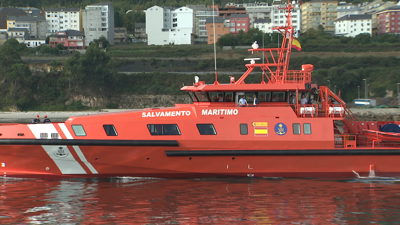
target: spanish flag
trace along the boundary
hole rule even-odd
[[[295,50],[301,51],[301,45],[299,41],[297,39],[293,38],[292,41],[292,48],[297,49]]]

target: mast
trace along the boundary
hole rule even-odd
[[[286,6],[284,8],[278,7],[278,9],[283,9],[285,10],[285,14],[286,20],[285,26],[276,27],[272,28],[272,30],[276,30],[280,32],[283,36],[283,38],[280,50],[278,50],[278,60],[277,64],[276,73],[278,76],[282,73],[281,81],[285,81],[287,77],[287,73],[289,65],[291,50],[293,38],[293,30],[292,15],[292,11],[295,7],[295,1],[293,1],[293,6],[290,2],[290,0],[288,0],[288,3],[284,5]]]

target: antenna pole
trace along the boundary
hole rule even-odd
[[[214,44],[213,42],[214,46],[214,55],[215,71],[215,80],[214,84],[219,84],[218,80],[217,79],[218,75],[217,77],[217,67],[216,50],[216,39],[217,35],[215,33],[215,5],[214,0],[213,1],[213,7],[212,5],[213,9],[213,31],[214,39],[213,37]]]

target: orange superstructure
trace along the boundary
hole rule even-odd
[[[311,74],[314,67],[309,64],[303,65],[301,70],[288,70],[293,34],[291,15],[292,5],[288,3],[284,9],[287,13],[287,21],[285,26],[274,28],[284,35],[281,48],[263,49],[254,43],[249,52],[264,54],[264,60],[257,58],[247,58],[247,71],[237,80],[231,76],[230,83],[222,84],[216,79],[213,84],[208,84],[196,78],[194,85],[180,88],[191,96],[193,104],[178,104],[171,108],[155,108],[75,117],[71,117],[63,123],[39,124],[0,124],[0,172],[2,176],[23,177],[106,177],[119,176],[183,178],[204,177],[354,177],[354,171],[361,176],[372,174],[379,176],[400,176],[400,145],[396,138],[376,138],[371,135],[382,127],[389,128],[381,132],[396,132],[395,125],[387,125],[383,122],[360,122],[350,111],[343,100],[325,86],[318,86],[312,83]],[[259,83],[247,83],[245,79],[262,70]]]

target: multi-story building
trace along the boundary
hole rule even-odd
[[[287,14],[283,8],[285,7],[284,2],[278,1],[274,1],[273,5],[271,6],[273,7],[271,19],[272,23],[272,27],[283,26],[286,24],[286,20],[287,20],[286,16]],[[293,33],[295,37],[299,37],[302,28],[301,25],[301,12],[299,4],[294,4],[294,8],[292,12],[292,15]]]
[[[178,45],[185,44],[193,44],[194,42],[195,31],[194,10],[187,7],[181,7],[176,9],[168,7],[153,6],[146,10],[146,29],[148,40],[148,45],[159,45],[174,44]]]
[[[51,35],[49,41],[50,41],[49,46],[54,47],[59,43],[63,44],[65,48],[70,49],[85,49],[85,38],[84,33],[76,30],[65,30],[63,31],[59,31],[55,34]]]
[[[372,35],[372,15],[364,14],[365,15],[361,14],[362,15],[347,15],[340,18],[335,21],[335,35],[339,36],[354,37],[360,34],[365,33]]]
[[[255,19],[253,24],[254,28],[257,28],[264,33],[270,33],[274,32],[272,30],[272,26],[271,19]]]
[[[36,39],[45,39],[46,37],[46,20],[44,16],[32,17],[34,16],[18,16],[20,17],[16,18],[14,27],[19,28],[24,28],[28,29],[29,34],[29,38]]]
[[[213,18],[207,18],[206,21],[206,27],[208,35],[208,39],[207,43],[210,44],[216,43],[221,36],[225,34],[229,34],[230,32],[230,19],[228,18],[218,17]],[[215,36],[214,33],[214,27],[215,29]]]
[[[301,31],[304,32],[311,28],[317,29],[319,25],[323,26],[326,32],[334,33],[335,29],[335,25],[334,22],[337,18],[337,1],[331,0],[311,0],[311,1],[303,3],[301,6],[302,19],[301,26]]]
[[[54,34],[61,30],[70,29],[82,31],[82,22],[81,9],[79,8],[49,8],[45,10],[45,14],[47,25],[47,36],[53,34]]]
[[[340,18],[347,15],[355,15],[362,14],[362,9],[359,7],[350,3],[339,2],[337,6],[337,18]]]
[[[377,14],[378,32],[380,34],[386,34],[384,33],[393,34],[400,34],[400,3],[398,3],[398,4],[394,6],[376,13]]]
[[[239,33],[240,30],[244,31],[242,32],[247,32],[250,28],[249,16],[246,14],[234,14],[230,16],[230,33],[234,34]]]
[[[8,17],[14,16],[15,17],[22,16],[26,16],[27,14],[25,11],[17,8],[0,8],[0,31],[7,31],[7,21]]]
[[[134,38],[135,36],[135,41],[146,42],[147,42],[146,25],[145,23],[136,23],[135,26],[135,31]]]
[[[255,28],[255,20],[260,19],[271,19],[272,15],[273,8],[271,3],[259,2],[255,2],[257,3],[246,3],[244,4],[246,11],[249,16],[250,22],[250,28]]]
[[[28,38],[29,33],[28,29],[24,28],[9,28],[7,32],[8,39],[12,38],[16,39],[19,43],[24,43]]]
[[[206,26],[206,19],[208,18],[212,18],[214,12],[214,17],[218,17],[218,7],[214,7],[210,6],[208,7],[205,5],[187,5],[186,7],[193,9],[195,12],[195,35],[197,36],[195,39],[196,42],[202,42],[206,43],[208,38],[208,36]]]
[[[243,4],[228,3],[224,8],[217,8],[219,15],[219,17],[231,17],[231,15],[240,14],[247,14],[246,9]]]
[[[87,5],[83,11],[82,16],[83,14],[83,26],[85,34],[85,43],[87,47],[93,40],[98,39],[103,36],[107,39],[110,45],[114,45],[114,10],[111,2],[105,3],[99,3],[91,5]]]

